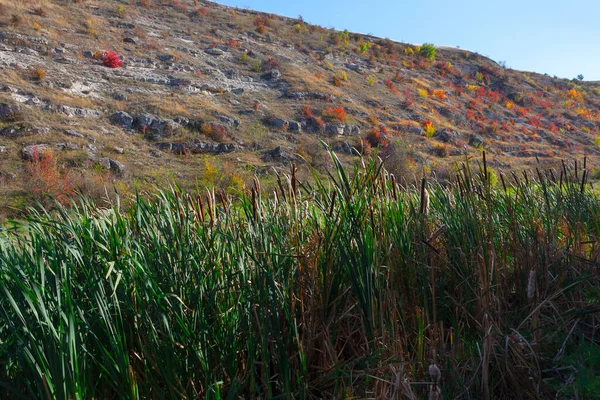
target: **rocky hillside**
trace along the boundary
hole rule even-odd
[[[274,182],[275,171],[294,163],[306,177],[310,166],[318,173],[325,173],[329,161],[320,140],[326,142],[348,166],[362,154],[378,151],[393,172],[409,181],[425,173],[443,178],[455,163],[486,149],[492,167],[526,166],[543,161],[587,155],[589,166],[594,167],[599,155],[596,137],[600,131],[600,84],[566,80],[533,73],[510,70],[485,57],[460,49],[416,46],[358,34],[330,30],[295,19],[225,7],[215,3],[181,0],[88,1],[84,0],[31,0],[0,3],[0,209],[4,217],[27,202],[31,194],[48,193],[59,197],[78,188],[99,199],[108,194],[107,186],[126,193],[133,187],[176,180],[188,188],[215,187],[239,192],[257,174],[268,185]]]

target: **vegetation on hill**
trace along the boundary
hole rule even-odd
[[[529,168],[587,154],[590,168],[597,168],[600,125],[600,84],[518,71],[464,49],[402,43],[343,30],[325,29],[302,20],[222,6],[213,2],[182,0],[89,1],[39,0],[2,3],[0,15],[0,220],[15,216],[49,185],[34,186],[27,154],[30,145],[43,145],[54,152],[53,160],[61,178],[101,203],[115,183],[122,191],[143,188],[175,179],[186,191],[206,185],[237,191],[249,186],[257,175],[266,186],[275,183],[274,170],[286,170],[290,162],[296,162],[299,176],[307,178],[312,167],[324,177],[331,165],[318,141],[325,140],[349,169],[359,155],[377,152],[387,158],[388,169],[407,182],[418,181],[422,176],[442,178],[450,176],[455,163],[486,149],[489,166]],[[220,179],[211,183],[206,157]]]
[[[230,398],[430,398],[587,398],[598,398],[600,373],[598,340],[600,201],[586,182],[586,163],[530,174],[506,176],[492,171],[484,160],[479,170],[463,165],[450,185],[423,181],[421,187],[402,187],[374,157],[349,174],[333,153],[334,168],[329,181],[300,182],[294,166],[289,175],[280,175],[276,195],[267,197],[258,181],[238,203],[213,193],[195,197],[178,189],[160,191],[149,198],[138,196],[130,208],[98,209],[84,198],[50,213],[34,211],[25,222],[0,231],[0,387],[9,398],[79,399],[100,398]]]

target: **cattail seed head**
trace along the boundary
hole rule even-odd
[[[527,289],[527,295],[528,299],[533,299],[534,295],[535,295],[536,285],[536,280],[535,271],[531,270],[529,274],[528,284]]]

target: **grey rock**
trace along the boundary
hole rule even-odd
[[[473,135],[469,140],[469,145],[473,147],[480,147],[485,146],[486,142],[483,138],[477,135]]]
[[[78,62],[77,59],[70,57],[59,57],[54,59],[55,62],[63,64],[75,64]]]
[[[21,151],[22,159],[25,161],[33,161],[39,158],[44,152],[51,151],[51,147],[47,144],[35,144],[24,147]]]
[[[348,125],[344,131],[344,134],[350,136],[354,136],[359,135],[361,134],[361,130],[359,126],[357,125]]]
[[[174,61],[174,56],[169,54],[160,54],[156,57],[161,61],[166,62],[170,62]]]
[[[154,121],[150,126],[150,129],[156,132],[161,135],[171,135],[174,131],[180,127],[180,125],[171,119],[167,119],[159,118]]]
[[[45,133],[49,133],[49,128],[40,128],[23,125],[16,125],[0,129],[0,136],[9,137],[17,137],[26,136]]]
[[[190,150],[194,153],[206,153],[217,154],[228,153],[240,148],[241,147],[231,143],[218,143],[196,140],[195,140],[194,144],[190,146]]]
[[[233,68],[225,72],[225,76],[226,75],[228,79],[236,80],[240,80],[241,76],[239,70],[235,68]]]
[[[217,115],[217,118],[222,122],[232,127],[237,127],[240,125],[240,121],[237,119],[232,118],[224,115]]]
[[[0,146],[0,153],[6,153],[8,149],[6,146]]]
[[[0,171],[0,178],[9,179],[9,180],[13,180],[17,178],[17,176],[15,173],[7,171]]]
[[[88,154],[96,154],[98,151],[97,147],[95,145],[87,143],[84,147],[88,152]]]
[[[124,149],[120,147],[114,147],[113,149],[116,153],[120,154],[124,154]]]
[[[444,142],[445,143],[450,143],[457,139],[461,137],[461,133],[454,131],[450,129],[445,128],[435,132],[434,137],[440,141]]]
[[[89,118],[96,118],[100,117],[101,113],[97,110],[81,108],[71,107],[62,105],[55,108],[55,111],[66,115],[70,117]],[[52,107],[49,108],[52,109]]]
[[[170,152],[176,154],[182,155],[183,154],[187,154],[190,149],[189,148],[188,143],[182,142],[176,142],[172,143],[170,142],[166,142],[164,143],[160,143],[157,145],[160,150],[166,152]]]
[[[12,105],[5,103],[0,103],[0,121],[11,121],[16,119],[21,116],[21,107],[17,104]]]
[[[116,175],[123,175],[125,171],[125,168],[123,164],[118,161],[111,159],[107,157],[103,157],[98,160],[98,164],[99,164],[103,167],[111,172]]]
[[[76,150],[80,147],[76,144],[71,142],[66,142],[68,143],[58,143],[54,146],[58,149],[61,150]]]
[[[183,116],[179,116],[175,118],[174,121],[180,125],[186,127],[190,124],[190,120],[187,118]]]
[[[454,148],[449,150],[449,154],[452,156],[458,156],[467,154],[467,152],[463,149]]]
[[[302,131],[302,126],[300,122],[294,121],[288,121],[288,130],[292,132],[298,132],[298,133]]]
[[[159,158],[163,156],[163,153],[161,151],[154,149],[150,151],[150,155],[156,158]]]
[[[343,135],[345,130],[345,125],[341,124],[326,123],[325,128],[325,132],[330,134],[337,135]]]
[[[141,114],[137,115],[134,121],[134,127],[138,128],[139,129],[145,129],[143,128],[149,129],[155,121],[159,118],[154,115],[146,113],[143,114]]]
[[[280,161],[290,161],[296,159],[297,157],[288,151],[284,150],[281,146],[277,146],[276,148],[263,152],[263,159],[267,160]]]
[[[133,117],[129,114],[125,112],[121,111],[119,111],[111,116],[111,122],[120,126],[127,129],[131,129],[134,121]]]
[[[235,88],[231,90],[232,93],[238,95],[244,93],[244,89],[242,88]]]
[[[409,131],[411,133],[416,135],[423,136],[424,134],[422,128],[414,126],[412,126]]]
[[[127,99],[128,99],[126,95],[122,93],[113,93],[112,96],[113,99],[120,101],[127,101]]]
[[[261,75],[261,77],[262,79],[275,81],[279,79],[280,79],[281,75],[280,71],[276,69],[274,69],[269,71],[268,71]]]
[[[204,51],[208,54],[217,56],[221,56],[225,54],[225,51],[222,50],[218,48],[208,48]]]
[[[34,96],[25,101],[25,104],[30,105],[36,106],[40,104],[41,104],[41,100],[38,97]]]
[[[270,118],[269,121],[268,121],[271,126],[277,129],[284,129],[286,126],[287,128],[288,123],[287,121],[280,118],[278,118],[272,117],[274,118]]]
[[[362,71],[361,67],[357,64],[351,63],[347,63],[346,66],[347,69],[354,71],[358,73],[361,73]]]
[[[64,133],[65,135],[80,138],[84,138],[84,135],[74,130],[65,130]]]
[[[349,143],[345,142],[342,143],[334,146],[333,145],[332,150],[335,152],[344,154],[355,155],[359,155],[360,153],[353,148]]]
[[[137,38],[129,37],[125,37],[123,40],[124,43],[130,43],[136,45],[137,45]]]

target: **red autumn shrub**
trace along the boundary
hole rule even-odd
[[[385,130],[375,128],[370,129],[365,138],[371,147],[376,147],[380,146],[383,147],[387,147],[389,143],[385,134]]]
[[[314,116],[314,114],[310,106],[309,105],[305,105],[303,108],[302,112],[302,116],[306,118],[310,118]]]
[[[325,123],[321,117],[313,117],[311,120],[313,125],[318,131],[322,131],[325,127]]]
[[[385,80],[384,83],[389,90],[394,94],[399,94],[399,92],[396,88],[392,80]]]
[[[40,151],[36,148],[30,160],[26,164],[28,175],[28,184],[36,194],[44,196],[48,195],[60,202],[64,204],[69,200],[74,193],[74,188],[70,181],[69,176],[62,171],[55,156],[54,152],[50,149]]]
[[[338,107],[336,108],[328,108],[325,113],[325,116],[329,119],[341,122],[345,122],[345,111],[342,107]]]
[[[116,52],[111,50],[107,52],[103,52],[100,57],[100,60],[103,62],[104,66],[111,68],[118,68],[123,66],[123,62],[121,60],[119,56]]]

